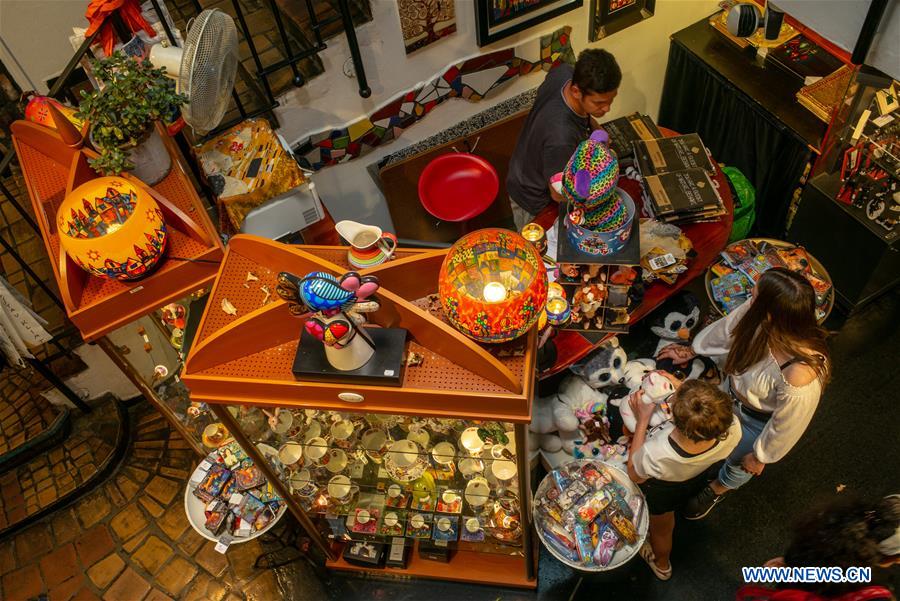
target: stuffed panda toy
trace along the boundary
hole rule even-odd
[[[700,321],[700,302],[694,294],[683,290],[665,302],[662,307],[655,312],[650,324],[650,331],[660,338],[654,352],[654,357],[665,347],[671,344],[690,344],[696,328]],[[719,377],[715,363],[705,357],[697,357],[687,364],[676,366],[669,358],[657,362],[656,369],[666,371],[683,380],[699,378],[710,381],[717,381]]]

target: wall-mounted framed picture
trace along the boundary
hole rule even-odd
[[[526,29],[537,25],[557,16],[582,6],[584,0],[475,0],[477,41],[479,46],[484,46]]]
[[[590,0],[589,27],[589,41],[595,42],[653,16],[655,9],[656,0]]]

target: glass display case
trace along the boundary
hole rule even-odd
[[[897,99],[900,85],[889,76],[867,66],[855,68],[828,132],[822,152],[800,197],[790,224],[789,240],[805,247],[826,266],[832,278],[838,302],[848,308],[860,307],[900,283],[900,255],[897,251],[900,229],[896,226],[900,215],[900,106]],[[837,231],[840,244],[834,244],[835,237],[822,233]]]
[[[333,569],[402,570],[410,575],[511,585],[527,583],[523,511],[527,508],[527,491],[520,486],[517,428],[511,423],[368,413],[354,413],[300,409],[228,406],[228,414],[247,441],[259,449],[295,504],[308,516],[316,534],[326,540],[332,556],[326,564]]]
[[[326,382],[294,375],[306,314],[295,318],[285,300],[265,300],[259,289],[275,290],[280,272],[299,274],[322,271],[338,274],[348,270],[347,247],[289,246],[253,237],[237,236],[231,240],[181,375],[194,403],[201,403],[220,419],[222,429],[214,443],[230,435],[262,470],[325,556],[327,568],[528,588],[536,587],[536,564],[532,537],[526,431],[534,388],[537,334],[534,329],[510,343],[479,346],[445,321],[436,297],[439,271],[447,250],[397,250],[395,260],[359,272],[378,277],[380,309],[370,314],[367,326],[405,329],[404,364],[397,386],[335,377]]]

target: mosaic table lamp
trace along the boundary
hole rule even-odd
[[[65,252],[81,267],[95,276],[121,280],[133,280],[148,275],[158,263],[166,247],[167,231],[159,206],[149,193],[133,183],[118,177],[102,177],[91,180],[72,190],[60,206],[56,217],[60,243]]]
[[[516,233],[508,230],[493,228],[481,230],[468,234],[455,243],[446,256],[439,275],[439,294],[444,314],[453,326],[472,339],[483,343],[500,343],[515,339],[529,331],[544,310],[547,299],[548,281],[546,270],[540,256],[532,244]]]

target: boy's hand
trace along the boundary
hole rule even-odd
[[[696,357],[696,354],[690,346],[675,343],[668,345],[662,348],[656,356],[656,360],[665,359],[671,359],[675,365],[682,365]]]
[[[636,418],[638,425],[646,428],[655,409],[655,405],[643,403],[642,398],[643,392],[639,390],[630,395],[628,402]]]

